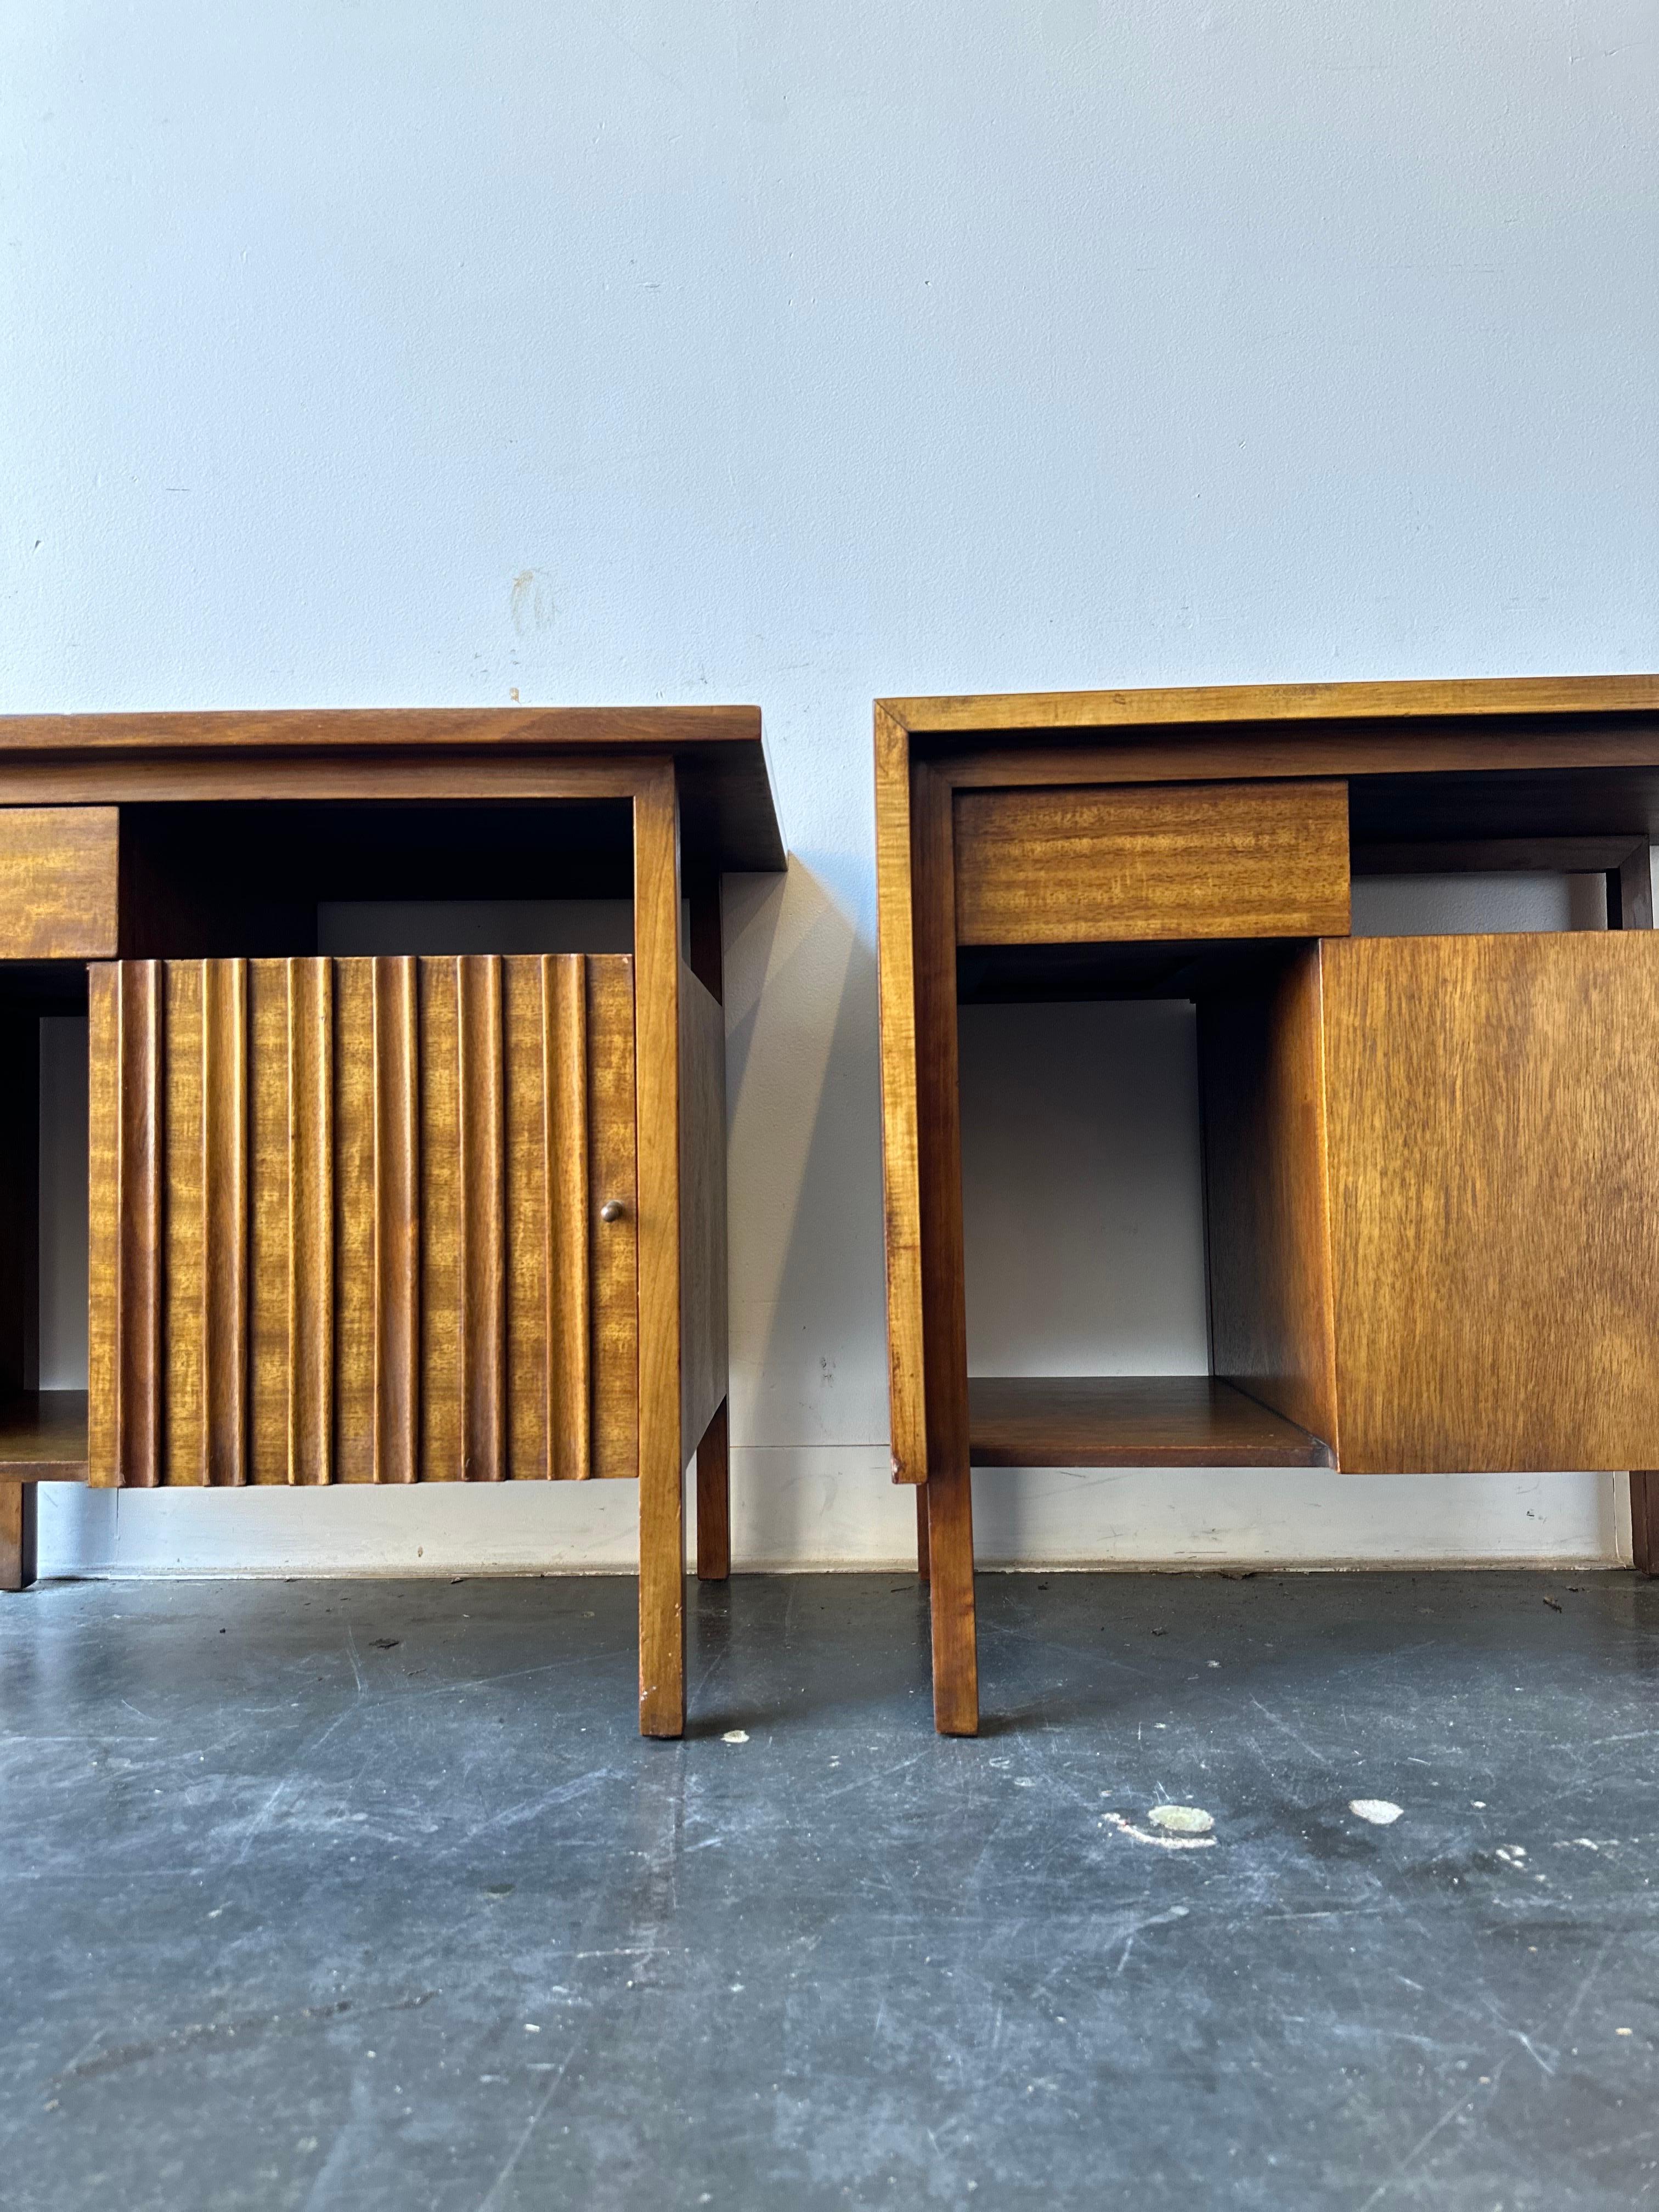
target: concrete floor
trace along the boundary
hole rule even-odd
[[[1275,1577],[985,1577],[980,1590],[988,1729],[977,1742],[939,1741],[928,1727],[924,1601],[904,1577],[753,1578],[691,1593],[694,1733],[678,1747],[634,1735],[632,1583],[600,1578],[402,1583],[46,1584],[0,1607],[0,2199],[9,2208],[481,2208],[1188,2205],[1487,2212],[1659,2203],[1658,1589],[1620,1574]],[[1212,1813],[1213,1843],[1172,1850],[1146,1815],[1165,1799]],[[1352,1798],[1393,1800],[1402,1817],[1377,1827],[1349,1812]]]

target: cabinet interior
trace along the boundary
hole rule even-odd
[[[123,954],[136,958],[280,957],[365,953],[627,951],[632,947],[632,819],[629,801],[559,802],[556,804],[274,802],[127,805],[120,811]],[[48,1384],[85,1365],[85,1333],[63,1325],[66,1302],[86,1303],[86,964],[69,960],[5,965],[0,988],[0,1470],[25,1468],[33,1479],[86,1479],[86,1389],[41,1387],[44,1318]]]
[[[960,946],[957,956],[972,1463],[979,1467],[1332,1467],[1337,1463],[1334,1325],[1322,1180],[1327,1173],[1324,1126],[1305,1109],[1297,1075],[1318,1054],[1317,947],[1312,939]],[[1427,901],[1432,933],[1616,926],[1630,836],[1476,841],[1393,836],[1352,848],[1356,934],[1398,933],[1410,901],[1381,902],[1364,878],[1462,878],[1437,904]],[[1079,1277],[1090,1308],[1095,1268],[1066,1267],[1066,1244],[1101,1231],[1099,1269],[1147,1285],[1158,1366],[1168,1371],[1037,1373],[1030,1342],[1021,1344],[994,1319],[1009,1309],[1011,1256],[1057,1309]],[[1010,1069],[1021,1054],[1067,1110],[1090,1091],[1091,1055],[1138,1050],[1134,1019],[1103,1029],[1091,1010],[1107,1006],[1162,1014],[1141,1031],[1159,1066],[1148,1066],[1144,1123],[1097,1190],[1102,1131],[1068,1129],[1066,1112],[1033,1091],[1034,1111],[1008,1109],[1022,1078]],[[1110,1299],[1086,1310],[1067,1313],[1056,1364],[1088,1366],[1090,1333],[1106,1339],[1103,1370],[1133,1364],[1137,1328],[1115,1327]],[[1024,1034],[1017,1020],[992,1039],[980,1009],[1039,1009],[1039,1026]],[[1028,1196],[1037,1250],[1019,1254],[1015,1193]],[[1170,1049],[1189,1059],[1186,1093],[1171,1078]],[[1133,1066],[1119,1065],[1109,1087],[1133,1096]]]

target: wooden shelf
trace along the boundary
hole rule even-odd
[[[88,1476],[87,1393],[54,1390],[0,1398],[0,1480],[86,1480]]]
[[[1332,1467],[1334,1458],[1325,1443],[1222,1380],[1204,1376],[971,1378],[969,1386],[971,1462],[977,1467],[1108,1468],[1117,1467]]]

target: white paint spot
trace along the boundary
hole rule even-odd
[[[526,2022],[524,2026],[526,2033],[539,2033],[541,2030],[539,2024],[532,2022]]]
[[[723,1733],[721,1740],[725,1743],[736,1745],[747,1743],[750,1740],[747,1731],[738,1729],[735,1729]]]
[[[1103,1825],[1111,1826],[1137,1840],[1167,1850],[1176,1850],[1213,1848],[1217,1839],[1212,1834],[1188,1835],[1157,1832],[1141,1828],[1119,1814],[1109,1813],[1103,1816]]]
[[[1214,1827],[1214,1818],[1208,1811],[1200,1808],[1161,1802],[1149,1810],[1148,1818],[1154,1826],[1168,1832],[1188,1835],[1208,1834]]]
[[[1354,1815],[1369,1823],[1381,1826],[1391,1826],[1402,1816],[1402,1808],[1389,1801],[1372,1799],[1356,1799],[1350,1802],[1349,1809]]]

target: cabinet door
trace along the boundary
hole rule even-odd
[[[1659,938],[1645,932],[1335,940],[1322,947],[1328,1171],[1341,1464],[1352,1471],[1603,1469],[1654,1465],[1659,1450]]]
[[[94,964],[90,971],[91,1183],[89,1460],[94,1483],[200,1485],[635,1474],[637,1468],[637,1319],[633,963],[628,957],[143,961]]]

